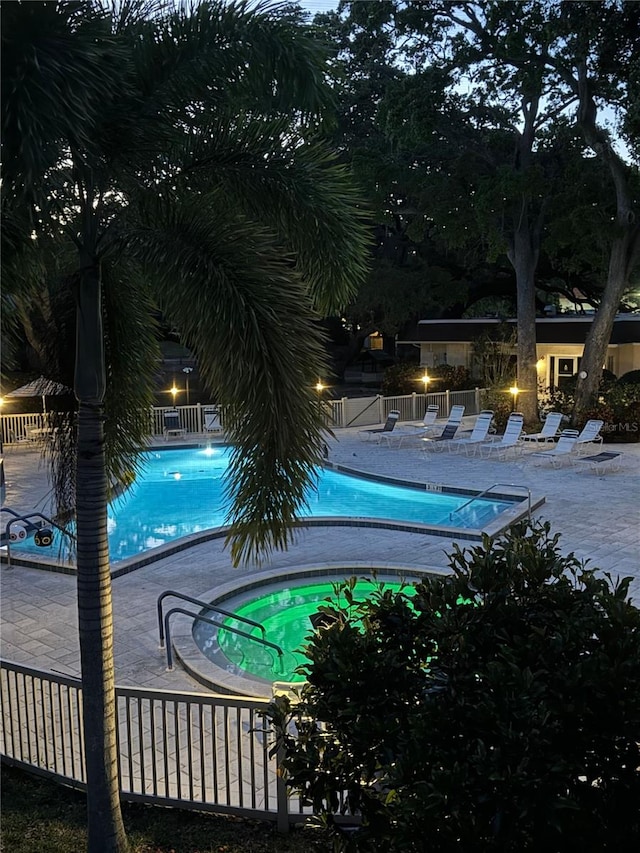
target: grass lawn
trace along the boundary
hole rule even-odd
[[[123,803],[123,817],[133,853],[272,853],[309,853],[313,851],[329,851],[331,846],[318,830],[297,828],[286,835],[279,835],[271,823],[223,817],[183,810]],[[86,849],[86,802],[83,794],[39,777],[3,765],[1,771],[1,809],[2,813],[0,849],[12,853],[83,853]]]

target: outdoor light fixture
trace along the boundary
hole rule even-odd
[[[171,387],[170,392],[172,396],[173,403],[175,406],[176,396],[178,393],[179,389],[174,385]]]
[[[319,380],[318,379],[317,385],[316,383],[315,390],[319,393],[317,394],[321,394],[325,387],[323,383]]]
[[[517,399],[519,392],[520,394],[520,389],[515,385],[509,389],[509,393],[511,393],[513,397],[513,411],[515,411],[517,403]]]
[[[190,405],[190,395],[189,374],[194,371],[192,367],[183,367],[182,370],[186,377],[185,383],[186,382],[185,388],[186,392],[186,401],[187,405]]]
[[[424,384],[424,392],[426,393],[428,388],[428,384],[431,380],[431,376],[430,378],[426,372],[425,373],[421,378],[421,380]]]

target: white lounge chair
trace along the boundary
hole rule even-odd
[[[379,442],[381,434],[391,432],[394,428],[400,415],[399,410],[391,410],[388,414],[385,424],[382,427],[363,430],[358,431],[358,438],[363,441],[370,440],[374,440]]]
[[[212,406],[203,408],[203,420],[204,432],[208,434],[220,434],[224,431],[221,423],[219,410],[217,406]]]
[[[602,445],[603,439],[600,433],[605,421],[598,419],[592,419],[587,421],[578,436],[576,445],[578,454],[583,455],[588,452],[596,445]]]
[[[548,462],[555,467],[562,465],[566,460],[572,465],[576,454],[576,443],[579,434],[577,430],[568,429],[562,431],[557,443],[553,448],[545,451],[536,452],[529,454],[527,458],[535,463],[540,462]]]
[[[512,412],[509,417],[503,434],[498,441],[482,443],[479,447],[481,457],[504,459],[510,451],[513,451],[514,455],[520,451],[522,447],[520,440],[523,428],[524,420],[523,414],[518,412]]]
[[[464,405],[453,405],[450,411],[448,419],[439,435],[431,437],[425,437],[421,439],[422,447],[423,452],[443,448],[445,443],[450,441],[454,438],[461,423],[465,408]]]
[[[525,434],[520,437],[522,441],[528,443],[534,443],[555,442],[558,431],[564,415],[558,412],[549,412],[546,417],[541,432],[530,434]]]
[[[186,429],[181,426],[180,421],[180,416],[178,410],[168,410],[170,411],[165,411],[163,416],[164,424],[163,434],[166,442],[171,437],[184,437],[186,434]]]
[[[482,410],[477,417],[470,435],[463,437],[455,438],[446,443],[446,449],[454,452],[462,449],[467,455],[475,453],[477,449],[482,443],[486,441],[492,424],[494,413],[492,410]]]
[[[438,405],[429,405],[425,413],[423,420],[421,424],[404,424],[396,428],[391,431],[380,433],[379,438],[379,443],[382,444],[401,446],[405,441],[416,440],[426,436],[435,428],[435,424],[439,410]]]

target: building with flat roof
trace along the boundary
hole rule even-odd
[[[420,364],[428,368],[444,364],[465,366],[473,372],[473,342],[483,335],[495,331],[504,321],[491,318],[453,320],[420,320],[412,332],[404,339],[397,341],[397,345],[412,345],[420,348]],[[545,387],[561,387],[564,381],[578,373],[586,337],[594,315],[561,315],[536,319],[537,357],[539,382]],[[604,367],[619,377],[632,370],[640,369],[640,314],[621,314],[616,317]],[[515,329],[517,323],[514,319],[505,321]]]

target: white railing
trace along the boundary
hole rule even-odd
[[[476,415],[481,409],[482,388],[461,391],[447,391],[427,394],[421,393],[389,397],[379,395],[359,398],[344,398],[321,401],[329,428],[363,427],[384,422],[389,411],[396,409],[400,411],[400,421],[420,421],[428,405],[436,403],[439,407],[439,417],[448,417],[452,406],[458,404],[465,405],[465,415]],[[0,440],[3,445],[15,445],[41,447],[43,440],[43,414],[4,414],[0,415]],[[205,425],[204,411],[211,406],[196,404],[187,406],[154,407],[150,413],[150,434],[154,437],[162,437],[164,433],[164,412],[175,410],[179,411],[180,425],[187,434],[203,437],[208,435]],[[224,410],[220,409],[221,426],[224,427]]]
[[[198,809],[274,821],[282,831],[309,814],[288,792],[277,772],[278,757],[269,755],[272,745],[271,731],[263,715],[269,700],[264,699],[117,687],[117,732],[120,788],[124,800],[189,807],[195,804]],[[11,763],[40,771],[55,779],[84,787],[86,783],[82,729],[82,692],[79,680],[0,660],[0,688],[1,718],[0,749],[3,758]]]

